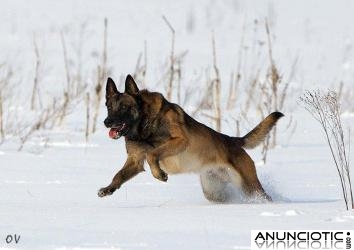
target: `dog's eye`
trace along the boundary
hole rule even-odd
[[[121,109],[124,110],[126,110],[127,106],[125,105],[121,105]]]

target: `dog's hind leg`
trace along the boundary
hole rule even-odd
[[[233,167],[228,170],[231,171],[236,171],[241,178],[241,182],[242,188],[245,193],[250,196],[260,196],[268,201],[272,201],[271,197],[266,193],[261,184],[257,176],[256,169],[253,161],[249,155],[248,155],[244,149],[240,149],[237,155],[231,160],[231,166]],[[234,184],[239,184],[235,178],[230,178]],[[232,173],[229,174],[232,175]]]
[[[200,175],[200,179],[204,196],[210,201],[217,202],[224,202],[228,200],[228,194],[226,188],[228,181],[226,178],[227,174],[224,169],[212,169],[214,170],[209,170],[203,171]]]

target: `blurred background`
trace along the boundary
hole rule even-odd
[[[69,126],[83,131],[88,127],[88,134],[95,132],[97,126],[102,127],[103,112],[102,91],[107,76],[111,76],[121,85],[127,73],[134,75],[140,87],[162,92],[172,101],[181,105],[195,116],[199,116],[215,128],[223,130],[221,123],[230,123],[225,130],[236,133],[235,121],[249,120],[248,116],[264,117],[268,112],[278,109],[284,112],[295,112],[298,99],[304,89],[331,88],[339,91],[344,109],[352,111],[354,105],[349,101],[353,94],[353,56],[354,28],[353,15],[354,3],[348,0],[332,1],[246,1],[236,0],[214,1],[120,1],[113,0],[97,1],[47,1],[41,0],[33,1],[1,1],[0,18],[0,51],[1,135],[2,141],[11,137],[21,141],[27,140],[29,130]],[[216,108],[232,114],[218,117]],[[273,94],[278,95],[276,103],[270,100]],[[278,93],[272,93],[276,84]],[[87,108],[90,118],[86,115]]]

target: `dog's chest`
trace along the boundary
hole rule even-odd
[[[168,157],[160,161],[160,166],[162,170],[169,174],[175,174],[193,172],[198,172],[202,169],[203,165],[200,159],[195,155],[187,151],[184,151],[176,155]]]

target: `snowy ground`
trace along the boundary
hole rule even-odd
[[[101,123],[87,145],[82,134],[84,115],[76,109],[64,126],[51,131],[42,131],[29,141],[22,152],[17,152],[18,142],[10,139],[0,146],[0,248],[51,249],[249,249],[251,229],[354,229],[354,212],[345,212],[338,178],[320,129],[315,121],[302,109],[291,107],[291,112],[298,125],[294,135],[286,128],[290,118],[290,110],[285,110],[286,117],[280,121],[278,130],[279,146],[270,152],[266,165],[258,164],[257,168],[262,184],[276,202],[263,204],[239,200],[231,204],[213,204],[203,198],[197,175],[170,176],[167,183],[160,182],[151,176],[149,169],[126,184],[111,197],[97,198],[97,190],[108,184],[125,159],[124,140],[114,141],[109,139],[106,130]],[[148,41],[150,70],[146,78],[152,81],[160,78],[159,66],[169,53],[170,34],[161,18],[162,13],[174,24],[177,32],[177,51],[189,50],[186,60],[185,84],[197,79],[198,71],[211,64],[210,31],[215,29],[221,70],[227,75],[236,66],[240,35],[244,21],[249,32],[244,36],[252,43],[253,21],[267,16],[273,24],[275,53],[284,73],[288,73],[295,58],[300,57],[294,81],[295,87],[313,88],[313,84],[328,86],[342,80],[350,87],[354,73],[353,60],[354,22],[352,1],[223,1],[154,1],[42,1],[0,1],[0,53],[21,71],[23,89],[20,93],[26,97],[33,80],[33,50],[31,40],[34,32],[43,51],[46,76],[42,81],[44,94],[60,89],[65,78],[59,32],[63,29],[68,36],[73,36],[82,22],[89,21],[88,43],[84,50],[90,54],[92,47],[101,48],[103,17],[109,18],[109,60],[113,66],[113,76],[129,73],[134,69],[137,56],[142,51],[144,39]],[[6,244],[5,239],[8,234],[21,234],[19,244]],[[259,149],[249,152],[257,163],[261,159]],[[230,134],[235,132],[230,124],[223,124],[223,131]],[[352,127],[354,123],[353,116],[346,116],[344,121]],[[149,87],[164,92],[163,86],[153,83]],[[295,106],[299,91],[289,97]],[[252,124],[241,124],[242,132],[256,124]],[[259,27],[260,39],[267,39]],[[267,59],[261,54],[261,64]],[[46,143],[40,138],[50,138]],[[101,113],[100,121],[106,115]]]
[[[125,156],[123,140],[117,142],[109,139],[105,131],[97,134],[86,147],[80,138],[82,136],[71,133],[57,133],[57,138],[50,141],[47,149],[35,144],[29,145],[24,152],[18,153],[10,146],[1,149],[0,210],[1,223],[0,232],[2,241],[0,246],[5,247],[4,239],[7,234],[21,234],[21,239],[17,247],[32,249],[70,249],[77,248],[100,249],[244,249],[250,248],[250,229],[352,229],[354,225],[354,213],[344,211],[344,205],[341,199],[338,180],[326,146],[323,141],[317,128],[300,125],[290,144],[286,142],[286,135],[280,127],[281,146],[270,153],[269,162],[258,169],[261,180],[267,190],[275,199],[274,203],[267,204],[247,203],[240,201],[233,204],[212,204],[205,200],[202,194],[198,177],[194,175],[170,176],[168,183],[162,183],[153,178],[148,170],[125,185],[112,196],[101,199],[96,196],[98,188],[108,184],[116,170],[123,164]],[[252,150],[255,160],[260,157]],[[310,118],[299,116],[300,120]]]

